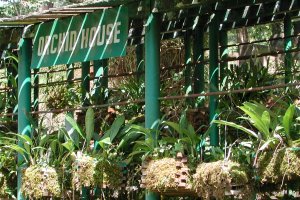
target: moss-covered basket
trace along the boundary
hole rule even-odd
[[[159,193],[163,195],[170,196],[196,196],[196,192],[192,190],[191,178],[187,164],[187,158],[182,156],[182,154],[178,154],[176,159],[172,158],[166,158],[155,160],[148,160],[143,163],[142,169],[141,188],[145,188],[148,190]]]
[[[262,184],[281,184],[285,182],[291,181],[300,180],[300,153],[297,149],[289,148],[281,148],[274,151],[260,153],[257,164],[257,174],[259,179]]]
[[[21,191],[24,196],[38,199],[44,197],[59,197],[61,193],[60,184],[59,184],[57,171],[52,167],[45,165],[32,165],[24,170],[23,174],[22,181]]]
[[[82,186],[87,187],[93,187],[117,189],[121,189],[121,187],[126,187],[122,185],[124,181],[123,167],[117,163],[111,162],[106,159],[98,159],[88,155],[84,154],[81,152],[77,152],[72,168],[72,187],[76,190],[81,190]]]
[[[104,188],[113,189],[115,190],[125,188],[125,186],[124,182],[126,182],[126,179],[124,173],[124,168],[125,166],[119,163],[114,162],[106,159],[100,159],[102,160],[98,160],[97,165],[96,163],[95,176],[94,177],[96,186],[100,188]]]
[[[81,152],[77,152],[76,156],[75,154],[75,159],[72,166],[72,185],[73,189],[80,191],[83,186],[86,187],[90,187],[95,185],[94,177],[96,164],[97,163],[96,159],[88,155]]]
[[[204,199],[211,199],[211,197],[215,197],[217,199],[224,199],[226,195],[235,196],[241,197],[246,200],[251,193],[249,185],[248,187],[249,180],[248,176],[244,168],[242,168],[240,164],[230,161],[218,161],[216,162],[206,163],[202,163],[197,166],[196,172],[193,176],[193,185],[198,195]]]

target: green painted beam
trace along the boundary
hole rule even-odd
[[[144,51],[144,44],[139,44],[137,45],[136,46],[136,72],[138,73],[137,75],[137,79],[139,82],[142,78],[143,80],[144,75],[142,73],[144,72],[145,68]]]
[[[82,91],[81,97],[81,101],[83,106],[87,106],[89,105],[89,101],[88,96],[90,88],[90,62],[82,62],[82,66],[81,85],[81,93]]]
[[[81,80],[82,78],[81,87],[81,101],[83,106],[87,106],[89,105],[89,101],[88,96],[90,88],[90,62],[82,62],[82,71]],[[81,199],[88,200],[89,198],[89,188],[83,187],[81,193]]]
[[[204,58],[204,33],[203,28],[199,26],[195,29],[194,33],[193,52],[193,58],[194,62],[201,62],[195,65],[194,76],[194,93],[197,94],[198,94],[204,91],[204,62],[203,64]]]
[[[34,80],[33,96],[33,107],[34,111],[38,111],[39,109],[39,85],[38,87],[39,83],[39,73],[38,75],[39,69],[35,69],[34,71],[33,80],[34,78],[33,82]]]
[[[90,188],[84,187],[82,187],[81,196],[81,198],[79,199],[84,200],[90,200]]]
[[[220,78],[221,84],[224,78],[224,72],[228,67],[228,62],[223,62],[225,60],[228,58],[228,47],[227,49],[228,41],[228,36],[227,31],[221,31],[220,34],[219,38],[220,38],[220,56],[221,61],[223,61],[220,64]]]
[[[160,15],[151,13],[149,17],[146,25],[145,42],[145,128],[151,128],[151,127],[155,128],[156,124],[160,118],[160,103],[158,99],[160,95],[160,33]],[[157,194],[146,190],[145,199],[148,200],[157,200],[161,197]],[[154,139],[157,140],[154,135]]]
[[[211,21],[209,25],[209,79],[209,90],[210,92],[214,92],[218,91],[218,77],[219,73],[218,60],[218,39],[219,35],[218,28],[219,28],[218,17],[217,13],[213,15]],[[216,125],[216,124],[211,123],[213,120],[217,118],[218,114],[217,112],[218,98],[217,96],[210,96],[209,99],[209,113],[210,131],[210,144],[213,146],[218,146],[219,144],[219,140],[218,129]]]
[[[93,68],[94,72],[94,84],[93,88],[92,95],[94,102],[95,105],[98,105],[106,103],[107,100],[105,91],[109,90],[108,89],[108,77],[107,79],[108,71],[107,60],[96,60],[95,59]],[[95,187],[94,190],[94,198],[100,198],[101,196],[101,190],[99,187]],[[96,150],[100,150],[100,146],[98,142],[96,140],[95,142],[94,149]]]
[[[285,55],[284,61],[285,67],[285,83],[289,83],[291,81],[292,75],[292,68],[293,64],[292,59],[292,54],[289,52],[287,52]],[[285,15],[287,16],[284,19],[284,33],[285,37],[290,37],[292,34],[292,23],[291,19],[289,15]],[[292,49],[292,38],[285,38],[284,43],[284,48],[286,52]]]
[[[108,101],[108,93],[109,95],[108,88],[108,59],[104,59],[100,61],[98,61],[96,62],[97,68],[97,72],[95,68],[94,67],[94,72],[97,78],[98,83],[96,84],[100,87],[98,87],[98,91],[95,92],[98,93],[99,93],[99,97],[98,102],[100,104],[106,104]]]
[[[72,64],[68,65],[67,66],[66,76],[67,80],[67,87],[68,89],[72,88],[74,84],[73,85],[74,73],[74,65]],[[77,137],[78,139],[78,133],[76,132],[75,131],[70,123],[66,120],[65,121],[65,126],[68,133],[72,139],[76,140]],[[67,114],[68,115],[72,117],[74,117],[74,112],[72,111],[68,111]]]
[[[192,92],[192,90],[191,67],[190,63],[192,62],[192,35],[191,31],[186,31],[184,38],[185,57],[185,64],[186,64],[184,72],[185,80],[185,94],[191,94]],[[187,104],[191,104],[191,100],[189,99],[187,99]]]
[[[19,106],[18,113],[18,133],[29,136],[30,138],[31,128],[30,122],[27,116],[31,109],[31,70],[30,70],[32,50],[32,39],[21,39],[19,46],[19,53],[18,58],[19,56],[18,77],[18,108]],[[21,193],[22,171],[23,168],[26,167],[23,163],[24,163],[24,158],[18,153],[18,166],[19,166],[17,170],[18,174],[17,195],[18,200],[23,200],[24,198]],[[23,147],[23,142],[19,140],[18,145]]]
[[[74,70],[74,66],[73,64],[69,64],[68,66],[67,64],[67,73],[66,75],[68,83],[68,87],[73,87]]]
[[[103,99],[102,95],[101,94],[101,79],[104,73],[103,74],[102,60],[96,60],[95,59],[93,68],[94,74],[94,85],[92,91],[92,95],[94,102],[94,104],[99,105],[101,101],[101,97]]]

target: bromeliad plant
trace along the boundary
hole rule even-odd
[[[286,109],[282,106],[277,108],[274,112],[259,103],[244,102],[243,106],[238,107],[247,115],[240,118],[244,120],[249,124],[247,126],[221,120],[216,120],[215,123],[229,126],[240,130],[255,138],[254,144],[256,152],[256,157],[253,164],[258,168],[258,176],[262,183],[279,183],[284,182],[285,177],[288,180],[300,177],[299,170],[300,172],[299,152],[300,142],[299,107],[292,104]],[[255,128],[251,128],[249,125],[253,126]]]

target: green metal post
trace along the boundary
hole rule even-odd
[[[214,92],[218,91],[218,74],[219,76],[218,69],[218,23],[217,14],[216,14],[212,16],[211,21],[209,25],[209,90],[210,92]],[[210,127],[210,144],[213,146],[218,146],[219,144],[219,140],[218,129],[216,125],[211,123],[214,119],[216,119],[218,114],[217,113],[217,96],[210,96],[209,101],[209,121],[211,124]]]
[[[185,63],[186,65],[184,73],[185,77],[185,93],[187,94],[191,94],[192,90],[191,73],[191,66],[190,64],[192,60],[191,55],[192,57],[191,50],[191,43],[192,45],[191,36],[191,31],[189,30],[187,30],[185,34],[184,40],[185,52]],[[187,99],[187,103],[190,104],[190,99]]]
[[[72,63],[71,65],[67,65],[67,75],[66,73],[67,81],[67,88],[72,88],[73,86],[72,79],[73,81],[74,75],[74,66]],[[66,120],[65,121],[65,126],[67,131],[69,135],[73,140],[77,140],[79,136],[77,132],[74,130],[72,125]],[[68,111],[67,114],[68,115],[71,117],[74,117],[74,112],[72,111]]]
[[[34,69],[34,81],[33,96],[34,96],[33,99],[33,107],[34,111],[38,111],[39,109],[39,85],[38,87],[39,83],[39,73],[38,75],[39,69]]]
[[[292,34],[292,24],[291,17],[288,15],[286,15],[284,19],[284,34],[285,38],[284,43],[285,46],[284,47],[285,51],[288,51],[292,49],[292,38],[290,37]],[[292,60],[292,56],[291,52],[286,52],[285,55],[285,83],[287,83],[291,81],[292,73],[292,64],[293,66]],[[289,38],[286,38],[287,37]]]
[[[108,102],[108,59],[103,59],[105,60],[102,60],[101,72],[102,73],[101,76],[102,76],[100,84],[101,84],[102,91],[102,95],[101,95],[103,99],[100,100],[102,101],[104,105],[105,104]]]
[[[19,74],[18,81],[18,108],[19,106],[18,113],[18,132],[23,135],[26,135],[30,137],[31,129],[30,122],[27,115],[30,111],[31,101],[31,74],[30,67],[31,63],[32,47],[32,39],[22,39],[20,43],[19,50],[19,59],[18,76]],[[23,165],[24,159],[19,153],[18,158],[18,177],[17,192],[17,196],[18,200],[22,200],[24,199],[21,193],[22,170],[25,166]],[[23,144],[19,139],[18,145],[23,147]]]
[[[92,92],[93,98],[94,99],[96,104],[104,104],[107,102],[108,98],[108,59],[103,59],[105,60],[100,60],[94,61],[94,74],[95,78],[94,83],[94,87]]]
[[[228,58],[228,46],[227,48],[228,42],[228,36],[227,31],[224,31],[220,32],[220,55],[221,53],[220,57],[222,62],[220,64],[220,79],[221,83],[220,84],[223,82],[224,76],[224,72],[228,67],[228,62],[224,61]]]
[[[200,93],[204,91],[204,62],[203,64],[204,58],[204,53],[203,49],[204,43],[204,33],[202,28],[197,27],[194,32],[194,45],[193,43],[194,62],[201,62],[195,65],[194,78],[194,93],[196,94]]]
[[[88,106],[89,104],[88,100],[88,96],[87,96],[89,92],[90,86],[90,73],[89,75],[90,69],[90,62],[83,62],[82,65],[82,73],[81,82],[82,98],[82,105],[84,106]]]
[[[160,95],[160,27],[160,18],[159,14],[155,13],[151,13],[148,19],[145,34],[145,128],[155,127],[156,123],[160,118],[160,103],[158,99]],[[145,200],[156,200],[160,198],[158,194],[146,190]]]
[[[65,119],[65,127],[68,134],[72,139],[74,141],[80,140],[79,139],[79,134],[73,127],[71,123]],[[66,74],[67,82],[67,88],[69,89],[73,87],[73,81],[72,83],[74,76],[74,66],[73,64],[69,64],[68,66],[67,64],[67,70]],[[73,118],[74,117],[74,113],[73,111],[69,111],[68,110],[67,115]],[[64,165],[63,167],[65,167]]]
[[[81,83],[82,97],[81,101],[83,106],[88,106],[89,104],[88,99],[88,95],[90,88],[90,62],[82,62],[82,66],[81,71],[82,69]],[[89,199],[89,188],[83,187],[82,186],[82,191],[81,198],[84,199]]]
[[[92,93],[94,101],[95,99],[95,104],[99,105],[102,104],[106,103],[107,99],[108,83],[108,76],[107,78],[108,72],[108,60],[106,59],[104,60],[95,60],[93,70],[94,68],[94,87]],[[97,187],[95,188],[94,189],[94,197],[96,198],[100,198],[101,194],[101,189]],[[94,147],[97,150],[101,149],[98,143],[99,142],[95,142]]]
[[[81,198],[83,200],[89,200],[90,198],[90,188],[84,187],[82,187],[82,191]]]
[[[100,99],[102,95],[100,94],[101,92],[101,80],[103,75],[102,60],[94,60],[93,70],[94,72],[94,83],[93,87],[92,94],[94,101],[95,104],[99,105],[101,101],[100,100]]]
[[[12,94],[17,100],[18,92],[18,62],[14,61],[13,60],[12,69],[12,76],[15,80],[16,85],[12,88]],[[14,105],[12,106],[14,106],[13,111],[14,114],[18,112],[18,104]],[[15,115],[11,118],[13,118],[13,120],[17,120],[17,115]]]
[[[140,78],[144,76],[141,76],[141,73],[145,70],[144,55],[144,45],[142,44],[140,44],[136,46],[136,61],[137,67],[136,65],[137,69],[136,68],[137,76],[137,80],[140,81]]]
[[[72,87],[73,85],[72,81],[74,77],[74,65],[72,64],[68,65],[67,66],[67,77],[66,75],[68,83],[68,87]]]

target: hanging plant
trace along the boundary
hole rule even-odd
[[[93,186],[103,188],[120,189],[123,181],[123,171],[119,164],[121,157],[117,152],[111,152],[112,149],[117,149],[112,143],[114,139],[118,134],[125,121],[124,116],[117,117],[111,127],[106,131],[102,137],[94,133],[94,113],[93,109],[89,108],[86,113],[85,118],[85,131],[83,131],[73,118],[69,116],[65,117],[72,126],[78,135],[76,140],[72,139],[68,140],[71,144],[72,148],[67,148],[73,151],[72,156],[73,154],[74,161],[72,165],[72,185],[75,190],[79,190],[83,187],[89,187]],[[83,142],[79,142],[79,137],[82,137]],[[82,150],[75,151],[75,149],[80,149]]]
[[[48,134],[47,130],[40,125],[32,124],[32,128],[31,137],[27,135],[8,133],[4,136],[0,138],[0,141],[7,141],[3,146],[4,149],[8,149],[18,153],[22,157],[23,161],[18,167],[23,167],[23,175],[21,185],[21,191],[24,196],[30,198],[39,199],[43,197],[60,197],[61,193],[61,184],[58,173],[55,167],[58,167],[62,161],[65,154],[62,146],[59,142],[57,135],[52,134]],[[22,142],[22,146],[19,146],[18,142]],[[29,167],[24,168],[24,165]]]
[[[194,187],[197,192],[199,196],[205,199],[209,199],[214,196],[217,199],[224,199],[226,194],[232,195],[231,189],[235,188],[241,188],[239,194],[243,195],[243,200],[248,192],[249,195],[248,187],[244,186],[249,183],[249,179],[247,174],[245,170],[238,163],[230,161],[215,161],[217,162],[203,163],[198,165],[196,172],[193,176]],[[238,195],[237,191],[234,195]]]
[[[257,139],[255,144],[256,156],[254,161],[254,165],[257,169],[257,177],[260,182],[264,184],[268,183],[275,184],[282,184],[286,181],[292,180],[296,178],[300,178],[299,167],[300,163],[299,160],[300,152],[299,154],[300,141],[299,130],[300,132],[299,116],[300,112],[299,108],[295,104],[289,105],[286,109],[286,104],[274,106],[274,112],[259,103],[245,102],[242,106],[238,107],[247,115],[241,118],[250,123],[254,128],[253,130],[248,127],[245,127],[232,122],[228,122],[220,120],[214,121],[217,123],[229,126],[236,128],[244,132]]]
[[[94,186],[94,179],[95,173],[96,159],[92,157],[81,152],[77,152],[75,159],[72,166],[72,175],[73,173],[72,181],[72,185],[75,190],[79,190],[83,187],[81,186],[88,187]]]
[[[196,196],[196,194],[192,188],[192,177],[191,175],[200,157],[197,147],[200,142],[200,137],[196,132],[192,126],[187,120],[185,115],[183,115],[178,123],[168,121],[164,121],[160,124],[158,129],[147,129],[139,126],[133,125],[128,135],[129,138],[131,133],[133,135],[139,133],[145,136],[145,138],[141,137],[142,141],[135,141],[134,151],[130,154],[134,157],[142,155],[143,161],[141,183],[141,188],[145,188],[152,191],[160,193],[164,195],[180,196],[184,194],[191,196]],[[165,135],[170,134],[169,136],[165,136],[159,139],[157,139],[159,135]]]
[[[73,107],[79,102],[79,98],[74,88],[69,88],[63,85],[57,85],[59,86],[54,86],[54,88],[49,89],[48,87],[47,90],[47,94],[45,103],[47,108],[51,110],[56,109],[64,109]]]
[[[97,186],[101,188],[105,188],[116,189],[121,187],[123,183],[124,176],[123,171],[123,167],[119,165],[121,164],[115,162],[111,162],[107,159],[101,159],[97,161],[96,168],[94,178]]]
[[[24,196],[32,198],[52,197],[59,197],[61,193],[60,186],[58,179],[58,175],[56,170],[52,167],[46,165],[42,166],[38,165],[32,165],[24,170],[23,174],[22,181],[21,191]]]
[[[141,187],[151,191],[153,191],[164,194],[173,195],[178,195],[183,194],[190,195],[194,196],[195,193],[192,191],[191,178],[187,164],[187,157],[183,157],[181,153],[179,153],[176,159],[172,158],[165,158],[154,160],[149,160],[145,162],[142,168],[142,176],[141,183],[142,183]]]
[[[280,184],[285,181],[290,181],[295,180],[300,178],[300,153],[297,149],[287,148],[281,148],[274,151],[267,152],[263,152],[259,157],[257,164],[257,174],[260,181],[264,184],[268,183],[275,184]]]

